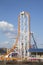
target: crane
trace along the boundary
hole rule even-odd
[[[33,33],[31,33],[32,38],[34,42],[33,47],[34,48],[38,48],[37,45],[37,43],[34,37]]]

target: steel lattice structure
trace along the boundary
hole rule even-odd
[[[30,17],[29,13],[23,11],[23,13],[22,11],[18,17],[18,48],[20,49],[18,49],[21,56],[21,58],[23,58],[27,57],[28,58],[30,54],[30,53],[26,51],[30,48]]]

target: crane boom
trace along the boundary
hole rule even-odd
[[[33,32],[32,34],[31,32],[34,43],[34,46],[33,44],[34,48],[37,48],[37,44],[34,37]]]

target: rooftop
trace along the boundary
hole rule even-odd
[[[27,51],[32,52],[43,52],[43,48],[38,48],[36,49],[32,48],[31,48]]]

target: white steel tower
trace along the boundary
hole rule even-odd
[[[30,17],[29,13],[22,11],[24,12],[21,12],[18,18],[18,32],[19,40],[18,44],[19,48],[19,52],[21,56],[21,58],[23,58],[27,57],[28,58],[30,54],[30,53],[26,51],[30,48]]]

